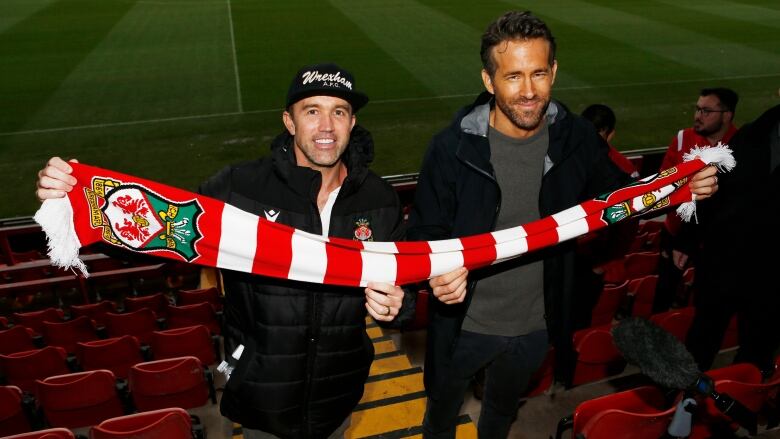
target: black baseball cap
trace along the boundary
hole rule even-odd
[[[352,107],[352,111],[356,112],[368,102],[368,98],[365,94],[355,90],[355,82],[353,74],[333,63],[322,63],[305,66],[297,72],[290,85],[287,96],[287,104],[288,108],[296,102],[307,97],[322,95],[339,97],[349,102]]]

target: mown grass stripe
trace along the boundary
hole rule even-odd
[[[0,133],[19,130],[45,105],[62,84],[93,50],[100,45],[113,28],[134,6],[134,1],[112,2],[97,0],[75,2],[60,0],[47,5],[0,33],[0,57],[3,61],[0,84],[0,94],[6,102],[14,102],[0,111]],[[72,108],[76,113],[79,108]]]
[[[224,2],[198,2],[183,7],[172,2],[148,3],[137,3],[121,17],[99,43],[89,52],[27,123],[28,127],[42,126],[45,122],[66,125],[107,122],[123,120],[234,111],[236,107],[236,92],[226,6]],[[104,2],[100,3],[118,5],[125,2]]]
[[[359,2],[347,0],[330,0],[330,2],[363,31],[366,36],[407,70],[413,74],[415,78],[436,94],[462,93],[481,86],[479,58],[475,55],[479,53],[480,32],[414,0],[398,0],[391,2],[380,0],[366,0]]]
[[[740,4],[733,1],[716,0],[698,1],[687,1],[683,2],[670,0],[655,0],[665,5],[687,9],[692,11],[696,14],[716,15],[719,19],[729,21],[738,20],[750,23],[759,23],[764,26],[780,28],[780,11],[775,10],[757,5],[750,5]],[[710,20],[699,20],[703,23],[709,26]],[[716,31],[720,32],[723,28],[715,27]],[[733,35],[737,32],[730,29],[730,34]]]
[[[718,38],[691,31],[685,28],[646,18],[645,14],[621,12],[613,7],[579,0],[562,0],[554,2],[539,2],[534,5],[534,12],[541,15],[554,18],[597,34],[641,48],[657,55],[685,65],[692,69],[701,69],[712,74],[733,75],[759,73],[770,71],[780,71],[780,58],[777,54],[744,46],[725,38]],[[643,9],[649,16],[653,6],[649,5]],[[512,0],[511,3],[520,6],[526,4],[518,0]],[[721,28],[727,28],[725,20]],[[709,24],[714,28],[719,28],[713,23]],[[751,60],[762,60],[758,64]],[[688,43],[680,44],[683,40]]]

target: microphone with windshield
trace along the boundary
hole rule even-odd
[[[753,433],[756,429],[757,415],[738,401],[726,394],[717,392],[712,378],[700,372],[694,359],[681,342],[668,332],[645,319],[637,318],[629,318],[621,321],[612,331],[615,345],[629,363],[639,366],[642,372],[657,384],[669,388],[693,392],[710,397],[721,412]],[[681,428],[673,420],[669,433],[675,436],[686,436],[683,434],[675,434],[670,430]],[[680,406],[684,410],[690,401],[686,399]]]

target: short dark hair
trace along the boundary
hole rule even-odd
[[[492,56],[492,48],[505,41],[516,40],[526,40],[540,38],[548,41],[550,47],[549,58],[549,65],[553,64],[555,60],[556,46],[555,40],[550,30],[544,22],[529,11],[509,11],[498,18],[490,24],[482,36],[480,54],[484,68],[492,78],[496,69]]]
[[[599,133],[605,131],[608,135],[614,131],[616,123],[616,116],[612,109],[606,105],[600,104],[594,104],[589,106],[582,112],[582,116],[591,122]]]
[[[733,113],[735,112],[739,97],[737,93],[731,89],[722,87],[716,87],[714,88],[705,88],[700,91],[700,96],[706,96],[715,95],[720,101],[722,106],[727,110]]]

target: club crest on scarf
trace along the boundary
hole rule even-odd
[[[370,221],[366,218],[362,217],[355,220],[354,239],[361,241],[373,241],[373,232],[370,226]]]
[[[85,188],[85,194],[90,207],[91,225],[96,228],[102,228],[102,239],[112,244],[127,247],[137,251],[172,251],[188,262],[199,256],[195,250],[195,242],[202,236],[197,227],[197,220],[203,211],[197,200],[181,203],[171,201],[143,186],[135,184],[123,184],[117,181],[95,177],[92,181],[92,189]]]
[[[623,202],[617,203],[604,209],[602,215],[602,220],[611,225],[628,217],[640,214],[644,215],[650,212],[665,208],[670,205],[669,196],[673,191],[687,183],[688,179],[684,178],[674,182],[670,185],[651,191]],[[646,179],[634,182],[616,191],[599,196],[594,199],[609,202],[609,198],[617,198],[622,196],[622,192],[628,191],[639,186],[648,185],[649,182],[663,177],[667,177],[676,173],[676,168],[670,168],[658,174],[650,179]]]

